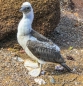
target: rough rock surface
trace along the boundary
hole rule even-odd
[[[41,33],[45,35],[49,33],[54,30],[58,23],[60,18],[60,11],[59,0],[43,0],[45,1],[41,0],[28,0],[32,5],[34,9],[35,17],[33,25],[33,28]],[[1,5],[0,9],[0,13],[1,11],[0,16],[0,40],[7,36],[8,34],[9,36],[15,34],[17,29],[18,22],[19,22],[22,16],[22,13],[19,12],[20,7],[23,2],[27,0],[20,0],[22,1],[18,0],[0,0],[0,7]]]
[[[75,14],[74,16],[78,16],[79,17],[79,21],[80,19],[83,23],[83,0],[60,0],[61,6],[61,10],[63,7],[63,9],[72,13],[72,14],[76,13]]]

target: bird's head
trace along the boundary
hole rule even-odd
[[[30,3],[28,2],[24,2],[21,7],[20,12],[24,13],[23,14],[23,17],[26,18],[27,17],[31,19],[32,22],[34,17],[33,9]]]
[[[28,2],[24,2],[21,7],[20,12],[27,13],[31,12],[33,10],[31,4]]]

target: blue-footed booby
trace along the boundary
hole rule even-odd
[[[30,3],[28,2],[24,2],[21,7],[20,12],[24,13],[23,14],[23,16],[21,20],[18,25],[17,38],[18,42],[22,47],[28,55],[30,57],[34,60],[36,60],[40,65],[40,70],[38,71],[41,71],[41,65],[46,63],[49,62],[58,63],[68,70],[70,73],[71,69],[65,64],[64,58],[61,56],[60,52],[60,48],[54,43],[49,39],[35,31],[35,30],[32,29],[32,23],[34,18],[34,14],[33,9]],[[33,74],[32,76],[34,76]]]

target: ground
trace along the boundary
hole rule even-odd
[[[43,66],[43,70],[47,71],[46,72],[43,76],[42,73],[40,76],[36,77],[37,78],[41,78],[46,81],[46,84],[41,86],[83,86],[83,55],[83,23],[78,21],[74,19],[71,19],[64,15],[61,18],[61,20],[58,26],[55,30],[50,37],[56,44],[60,46],[62,55],[66,61],[66,64],[74,71],[71,73],[67,72],[66,70],[62,71],[55,71],[55,66],[58,64],[55,64],[49,63]],[[6,42],[6,40],[5,40],[0,43],[0,47],[3,47],[0,50],[0,86],[39,86],[34,80],[35,78],[34,78],[29,75],[28,76],[28,71],[24,66],[24,62],[18,60],[18,56],[19,57],[25,60],[26,59],[28,59],[28,56],[20,50],[22,50],[22,48],[20,48],[15,40],[17,39],[13,40],[7,39],[12,42]],[[55,84],[52,84],[52,82],[50,82],[50,77],[48,76],[50,76],[55,79]],[[67,57],[71,57],[75,60],[68,60]],[[15,45],[12,45],[13,44]]]

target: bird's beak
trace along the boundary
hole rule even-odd
[[[25,8],[26,7],[20,7],[22,8],[18,11],[22,12]]]

